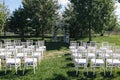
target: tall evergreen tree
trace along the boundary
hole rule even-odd
[[[35,30],[37,36],[40,36],[41,34],[42,38],[43,40],[44,38],[44,34],[49,30],[53,28],[51,27],[55,25],[55,21],[57,17],[57,9],[59,8],[57,2],[58,1],[52,0],[23,0],[23,6],[26,12],[28,18],[30,18],[31,22],[31,24],[32,28],[36,30],[36,32]]]
[[[26,13],[25,13],[23,8],[19,8],[19,9],[14,11],[13,14],[14,15],[11,15],[8,21],[9,29],[15,33],[17,33],[21,36],[21,40],[24,40],[24,35],[26,32],[27,30],[28,32],[28,23],[27,25],[28,21],[26,15]]]
[[[76,17],[74,21],[75,21],[76,25],[74,25],[72,29],[76,29],[76,33],[87,31],[86,34],[88,31],[89,37],[89,41],[91,41],[92,40],[91,33],[92,30],[103,35],[103,34],[107,27],[108,29],[110,25],[112,20],[114,20],[114,18],[115,18],[113,13],[114,9],[114,2],[111,0],[70,0],[71,4],[73,8],[73,10],[75,17]]]

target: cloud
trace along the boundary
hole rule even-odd
[[[58,3],[65,6],[69,3],[71,3],[67,0],[58,0]]]
[[[68,6],[67,5],[71,2],[68,0],[58,0],[58,3],[61,5],[61,9],[58,11],[62,12],[66,9],[64,8]]]

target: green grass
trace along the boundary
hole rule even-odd
[[[33,74],[33,69],[30,67],[26,70],[25,75],[22,75],[22,70],[19,70],[18,74],[16,75],[14,70],[10,71],[9,70],[5,76],[4,71],[5,70],[0,71],[0,80],[115,80],[120,79],[120,69],[119,69],[115,71],[114,71],[112,76],[109,75],[109,72],[107,72],[107,76],[105,76],[104,77],[103,72],[101,69],[101,73],[99,69],[97,69],[96,74],[95,76],[91,75],[93,74],[89,66],[89,75],[86,75],[86,71],[85,73],[83,68],[80,68],[79,71],[79,75],[75,75],[74,63],[73,62],[71,58],[71,56],[69,52],[65,50],[60,51],[58,50],[53,50],[45,53],[46,57],[44,57],[44,58],[41,62],[37,69],[36,74]]]
[[[17,75],[16,73],[15,75],[15,72],[14,67],[12,70],[8,70],[6,76],[4,73],[4,69],[3,67],[1,71],[0,72],[0,80],[119,80],[120,78],[120,69],[118,68],[115,70],[113,70],[113,75],[111,76],[108,74],[110,73],[108,69],[106,72],[106,76],[103,75],[103,70],[96,69],[96,75],[92,75],[93,73],[90,68],[89,66],[88,70],[89,68],[89,75],[86,75],[86,73],[83,68],[79,68],[79,74],[77,75],[75,75],[74,63],[73,62],[68,48],[69,46],[68,44],[59,42],[46,42],[47,50],[44,54],[44,57],[41,62],[39,66],[38,64],[38,69],[36,70],[36,74],[33,74],[33,70],[32,67],[27,68],[24,75],[22,74],[22,70],[19,70]],[[94,41],[100,42],[105,41],[109,41],[107,42],[113,43],[113,42],[117,44],[118,45],[120,45],[120,40],[119,36],[104,36],[102,37],[94,37],[93,40]],[[84,40],[84,41],[88,40],[87,38],[82,40]]]
[[[111,43],[115,43],[116,45],[120,45],[120,35],[112,35],[108,36],[100,36],[92,37],[92,41],[95,41],[99,43],[106,41]],[[83,38],[79,40],[77,41],[88,41],[90,39],[86,38]]]

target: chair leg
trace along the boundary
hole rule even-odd
[[[11,64],[10,66],[10,71],[11,69]]]
[[[76,72],[76,76],[78,73],[78,67],[75,67]]]
[[[34,71],[34,75],[35,73],[35,65],[33,65]]]
[[[5,75],[7,71],[7,66],[6,64],[5,71]]]
[[[112,66],[111,69],[110,75],[112,75]]]
[[[95,72],[96,68],[94,67],[93,75],[95,75]]]
[[[104,76],[106,76],[105,68],[103,66],[104,72]]]
[[[25,71],[26,65],[24,65],[23,74],[23,76]]]
[[[88,68],[86,66],[87,74],[88,76]]]
[[[1,61],[0,63],[0,71],[1,69]]]
[[[15,69],[17,75],[17,66],[15,66]]]
[[[36,68],[37,70],[38,68],[37,62],[35,66]]]

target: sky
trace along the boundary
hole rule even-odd
[[[20,8],[20,5],[22,5],[21,1],[22,3],[22,0],[3,0],[5,1],[5,5],[8,6],[9,10],[10,8],[10,13],[12,13],[16,8],[17,10],[19,6]]]
[[[7,5],[10,10],[10,14],[11,13],[16,9],[18,9],[18,6],[19,8],[21,4],[22,5],[21,1],[22,3],[22,0],[3,0],[5,1],[5,5]],[[62,7],[60,11],[64,11],[65,7],[65,5],[66,7],[69,2],[68,0],[58,0],[58,1],[60,5],[61,3]],[[0,1],[4,1],[2,0],[0,0]]]

